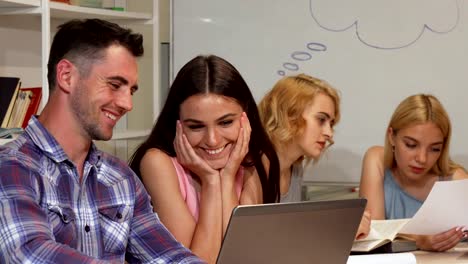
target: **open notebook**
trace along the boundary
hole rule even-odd
[[[221,247],[217,262],[219,264],[242,263],[246,264],[253,263],[267,263],[271,264],[280,263],[321,263],[334,264],[346,263],[358,227],[366,204],[366,199],[345,200],[256,205],[244,206],[239,206],[234,209]]]

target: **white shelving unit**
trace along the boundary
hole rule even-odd
[[[94,18],[98,17],[102,19],[111,20],[128,20],[131,22],[147,22],[153,19],[152,13],[126,12],[116,11],[103,9],[91,8],[69,5],[64,4],[56,2],[49,2],[52,17],[57,18],[73,19],[78,17],[83,18]]]
[[[43,93],[40,109],[42,109],[47,101],[48,97],[47,64],[52,37],[51,28],[52,22],[57,23],[72,19],[100,18],[131,27],[143,25],[151,28],[150,32],[151,38],[151,46],[145,45],[145,59],[146,63],[151,65],[140,66],[140,79],[145,78],[151,78],[151,81],[147,81],[147,86],[152,85],[147,88],[152,90],[152,105],[149,110],[150,113],[140,114],[134,117],[123,118],[116,128],[113,139],[119,142],[120,145],[115,147],[126,147],[125,139],[141,138],[149,134],[151,125],[159,112],[159,70],[157,65],[159,64],[159,36],[158,13],[158,0],[131,0],[127,2],[131,11],[117,11],[102,9],[75,6],[47,0],[0,0],[0,16],[40,16],[40,34],[41,52],[40,56],[41,62],[39,68],[41,80],[38,80],[37,86],[42,85]],[[134,128],[128,126],[128,118],[142,118],[145,125],[140,125]],[[134,108],[140,106],[139,102],[134,102]],[[0,74],[2,74],[1,68],[9,65],[0,65]],[[5,49],[0,41],[0,49]],[[134,12],[132,7],[136,7],[138,11]],[[3,144],[7,141],[1,140],[0,144]],[[148,40],[143,32],[145,41]],[[142,68],[146,71],[142,74]]]
[[[39,7],[40,5],[40,0],[3,0],[1,1],[0,2],[0,8],[22,8]]]

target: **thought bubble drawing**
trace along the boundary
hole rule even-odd
[[[457,0],[309,0],[311,16],[320,27],[326,30],[334,32],[342,32],[348,30],[354,30],[357,37],[362,43],[370,47],[378,49],[398,49],[408,47],[416,42],[426,33],[446,34],[454,30],[457,26],[459,22],[460,10]]]
[[[317,42],[310,42],[305,45],[305,49],[303,50],[291,52],[293,53],[290,56],[293,61],[285,62],[282,65],[284,69],[279,70],[278,69],[277,74],[281,76],[285,76],[287,74],[286,70],[296,72],[294,71],[299,71],[300,68],[298,62],[302,62],[311,60],[313,58],[313,54],[326,51],[328,47],[324,44]]]

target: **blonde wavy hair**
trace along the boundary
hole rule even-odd
[[[430,172],[440,176],[448,176],[453,174],[456,169],[460,168],[464,170],[463,167],[453,162],[449,155],[449,148],[451,137],[451,123],[448,114],[440,102],[435,96],[428,94],[417,94],[408,97],[399,104],[393,114],[388,125],[385,139],[384,152],[384,167],[388,169],[396,167],[396,163],[393,150],[390,141],[390,136],[389,129],[392,128],[394,134],[397,134],[399,130],[412,126],[429,122],[434,123],[441,131],[443,135],[443,144],[440,157],[431,169]]]
[[[335,125],[340,119],[340,98],[337,90],[323,80],[304,74],[281,78],[259,103],[259,112],[262,123],[266,131],[277,151],[284,151],[283,147],[290,142],[301,133],[305,127],[306,122],[302,116],[304,111],[313,101],[318,94],[324,94],[329,96],[334,103],[335,109]],[[334,143],[330,138],[328,147]],[[305,157],[301,157],[298,161],[302,161]]]

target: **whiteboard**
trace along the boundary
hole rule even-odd
[[[411,94],[423,92],[436,95],[442,102],[451,116],[453,127],[451,151],[453,160],[468,167],[468,120],[465,116],[468,96],[468,7],[463,0],[285,0],[174,0],[171,9],[171,48],[172,78],[187,61],[199,54],[215,54],[228,60],[241,72],[258,102],[282,75],[297,74],[303,72],[326,80],[340,91],[342,98],[342,119],[336,128],[334,145],[327,152],[318,164],[307,168],[305,181],[359,182],[362,156],[371,145],[383,145],[386,127],[391,115],[399,102]]]

